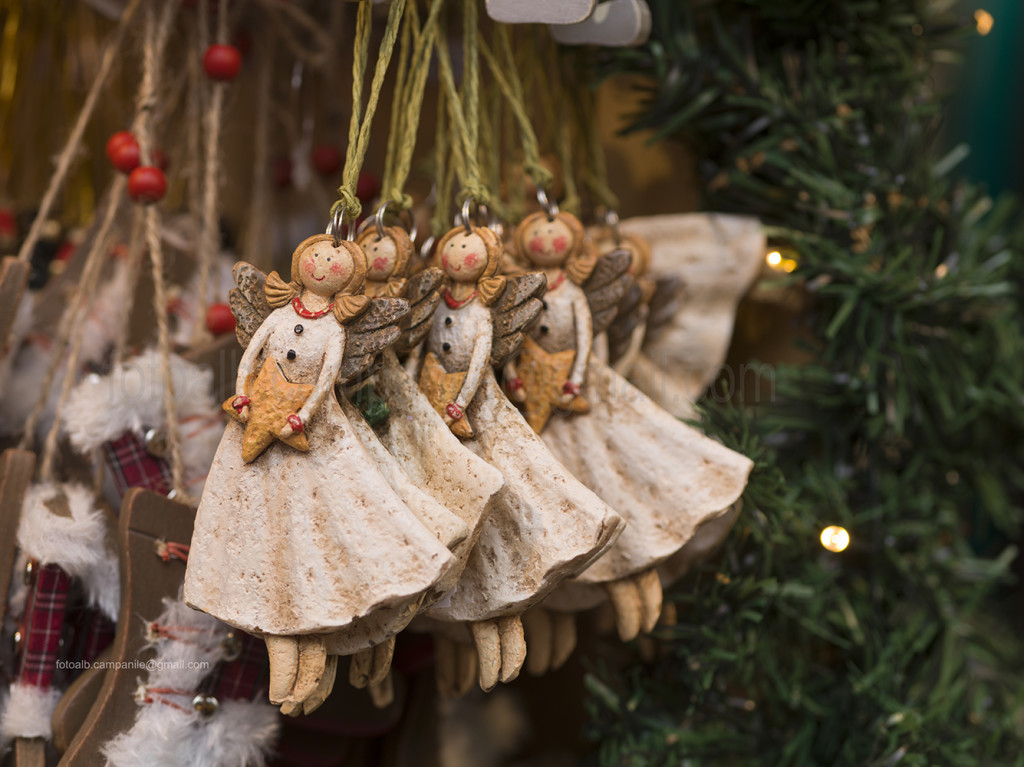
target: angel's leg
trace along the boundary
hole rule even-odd
[[[297,636],[265,636],[270,664],[270,702],[281,706],[282,714],[295,715],[302,712],[304,702],[315,695],[326,698],[333,684],[333,664],[329,664],[323,637],[316,635]]]
[[[657,571],[650,569],[604,585],[608,593],[615,612],[617,629],[622,641],[631,641],[642,631],[649,632],[654,628],[661,613],[662,601],[662,590]]]
[[[359,689],[383,682],[390,671],[395,642],[395,638],[391,637],[381,644],[358,652],[351,657],[349,680],[351,685]]]
[[[471,627],[479,659],[479,683],[482,689],[487,691],[493,688],[498,681],[509,682],[516,678],[526,658],[526,645],[523,627],[519,614],[473,623]]]

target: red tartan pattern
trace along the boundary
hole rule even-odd
[[[81,658],[77,659],[92,662],[111,644],[114,638],[116,628],[114,622],[98,610],[92,609],[85,630],[85,637],[81,653]]]
[[[33,583],[30,588],[26,606],[22,641],[20,647],[21,659],[17,680],[23,684],[46,688],[50,688],[60,651],[60,643],[71,578],[58,565],[50,564],[39,567]]]
[[[117,439],[103,444],[104,455],[118,491],[122,497],[130,487],[141,487],[165,495],[171,490],[170,470],[167,463],[147,451],[144,442],[131,432],[127,432]]]
[[[265,691],[267,686],[269,661],[264,642],[260,639],[236,629],[235,633],[241,642],[241,652],[238,658],[233,661],[220,663],[215,673],[214,695],[220,700],[250,700]]]

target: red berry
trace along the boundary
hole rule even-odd
[[[221,335],[233,331],[236,325],[235,319],[228,304],[222,303],[216,303],[209,306],[206,315],[206,326],[210,333],[214,335]]]
[[[342,162],[342,155],[338,147],[332,144],[320,144],[314,148],[311,157],[312,163],[317,172],[324,176],[330,176],[336,173],[341,168]]]
[[[368,202],[374,199],[379,192],[380,187],[379,183],[374,175],[366,171],[362,171],[358,178],[356,189],[356,195],[362,203]]]
[[[131,197],[138,202],[149,204],[154,203],[162,199],[166,191],[166,179],[164,174],[159,168],[152,166],[140,166],[130,173],[128,181],[128,190]]]
[[[128,131],[119,131],[111,136],[106,145],[106,155],[115,168],[124,173],[130,173],[139,166],[140,158],[140,152],[138,144],[132,133]]]
[[[208,47],[203,57],[203,66],[207,76],[214,80],[225,81],[233,80],[238,74],[241,68],[242,58],[240,51],[235,46],[226,44],[213,44]]]

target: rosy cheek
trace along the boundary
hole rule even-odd
[[[567,246],[567,238],[564,236],[560,236],[553,239],[553,246],[556,253],[560,253],[564,252]]]
[[[384,271],[388,264],[388,259],[382,256],[374,259],[372,263],[372,268],[376,271]]]
[[[471,253],[466,255],[464,260],[465,266],[471,269],[475,267],[479,261],[479,257],[476,253]]]
[[[447,254],[442,254],[441,263],[442,261],[442,267],[447,270],[449,267],[449,260]]]
[[[303,267],[304,271],[311,276],[315,275],[316,267],[316,263],[311,259],[309,259],[304,262]]]
[[[544,244],[543,240],[540,236],[536,236],[531,239],[529,243],[529,247],[532,252],[539,253],[544,251]]]

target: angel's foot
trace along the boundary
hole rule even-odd
[[[319,683],[311,695],[302,703],[302,712],[308,715],[320,707],[326,700],[332,691],[335,682],[338,663],[339,659],[337,655],[328,655],[324,672]]]
[[[494,687],[498,681],[509,682],[517,677],[526,658],[527,652],[523,626],[518,614],[473,623],[471,627],[479,659],[479,684],[484,691],[488,691]]]
[[[456,642],[436,634],[434,640],[436,663],[436,677],[439,696],[443,699],[451,699],[463,696],[471,689],[478,676],[478,662],[477,651],[473,645]]]
[[[390,672],[387,672],[383,679],[377,682],[371,681],[368,686],[368,690],[372,701],[376,708],[381,709],[390,705],[394,700],[394,693],[393,678]]]
[[[576,633],[574,616],[569,613],[552,612],[536,606],[522,615],[528,651],[526,666],[531,675],[538,676],[561,667],[571,654],[576,644]]]
[[[395,643],[395,636],[376,646],[360,651],[351,657],[349,680],[351,685],[359,689],[382,683],[388,676],[391,666]]]
[[[662,602],[662,590],[657,571],[650,569],[626,578],[604,584],[608,593],[615,612],[617,628],[621,641],[630,641],[636,638],[640,631],[649,632],[656,625],[661,612]]]
[[[296,715],[301,712],[305,701],[315,695],[322,695],[325,699],[333,686],[333,669],[328,669],[328,660],[323,638],[317,635],[296,636],[265,636],[270,664],[269,698],[273,704],[282,706],[282,712],[291,715]]]

